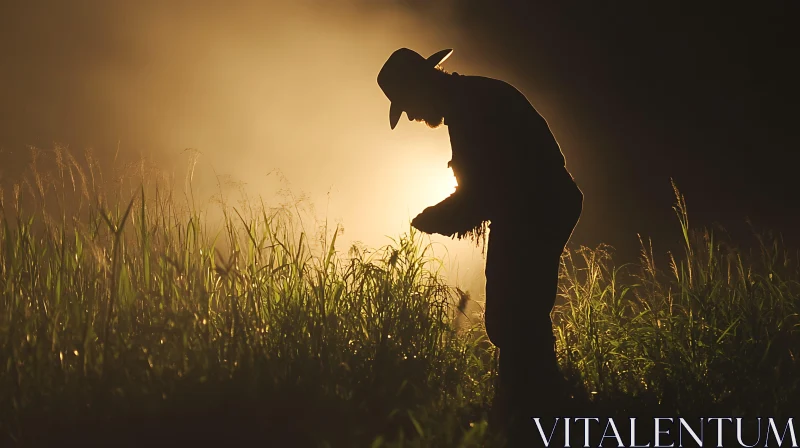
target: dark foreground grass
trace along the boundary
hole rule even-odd
[[[34,169],[27,182],[0,196],[0,429],[3,444],[22,446],[233,446],[259,443],[263,446],[498,446],[500,440],[488,433],[486,424],[495,376],[495,349],[484,339],[481,326],[457,330],[452,324],[464,301],[458,290],[445,284],[420,235],[412,231],[382,249],[337,251],[337,229],[306,233],[292,212],[253,201],[233,206],[220,202],[222,226],[211,228],[207,214],[184,197],[177,199],[143,177],[140,188],[103,187],[96,166],[81,164],[57,147],[54,175],[48,179]],[[683,198],[676,191],[678,217],[685,236],[685,251],[665,270],[657,269],[648,250],[639,264],[614,267],[607,248],[582,248],[564,253],[560,300],[553,314],[563,369],[573,383],[576,412],[586,415],[714,415],[790,417],[800,402],[800,367],[796,359],[800,345],[800,270],[777,241],[760,240],[756,251],[744,251],[689,228]]]

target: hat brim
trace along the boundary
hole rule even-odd
[[[441,64],[451,56],[453,52],[453,49],[445,49],[437,52],[433,54],[426,59],[430,66],[435,67]]]
[[[390,106],[389,116],[390,124],[392,130],[395,128],[399,121],[403,112],[402,108],[393,101]]]

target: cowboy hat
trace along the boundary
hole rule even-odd
[[[414,85],[414,81],[424,74],[426,70],[434,68],[446,60],[452,53],[453,49],[445,49],[437,52],[426,59],[416,52],[407,48],[402,48],[395,51],[386,61],[378,75],[377,82],[391,103],[389,116],[391,129],[395,128],[404,110],[400,104],[406,92]]]

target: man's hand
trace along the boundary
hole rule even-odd
[[[435,206],[430,206],[425,209],[412,220],[411,225],[415,228],[423,232],[431,234],[433,233],[437,233],[448,236],[451,236],[454,232],[447,233],[442,227],[442,223],[441,223]]]
[[[451,237],[459,233],[466,233],[478,226],[486,219],[477,207],[475,196],[467,195],[457,187],[455,192],[438,204],[426,208],[412,220],[411,225],[415,228],[426,233],[436,233]]]

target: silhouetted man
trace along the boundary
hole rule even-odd
[[[500,388],[495,406],[511,425],[509,435],[513,439],[516,429],[532,426],[531,417],[556,416],[565,397],[564,382],[559,370],[550,315],[557,293],[560,256],[579,218],[582,208],[583,195],[566,168],[563,155],[546,122],[522,94],[508,83],[490,78],[447,73],[438,66],[453,53],[449,48],[426,58],[411,50],[402,47],[391,55],[378,74],[378,84],[391,102],[389,118],[393,130],[404,111],[409,120],[425,122],[430,128],[444,124],[448,127],[452,150],[451,166],[458,185],[454,193],[438,204],[427,208],[412,221],[412,225],[423,232],[462,237],[482,237],[487,220],[490,231],[487,251],[485,320],[488,337],[500,350]]]

